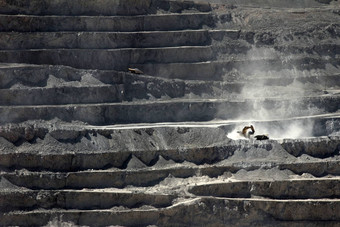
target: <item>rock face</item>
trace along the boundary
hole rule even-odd
[[[0,0],[0,226],[325,226],[340,226],[340,69],[340,3],[335,0],[273,1],[253,0],[212,0],[200,2],[157,0],[89,0],[85,1],[47,0],[18,1]],[[250,124],[254,125],[257,134],[268,134],[269,140],[260,141],[240,137],[237,131]],[[140,69],[144,74],[131,74],[128,67]]]

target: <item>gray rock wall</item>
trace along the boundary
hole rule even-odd
[[[0,226],[235,226],[340,226],[340,123],[340,74],[339,70],[340,10],[339,1],[323,0],[280,1],[250,0],[173,1],[153,0],[91,0],[87,1],[47,0],[0,0]],[[260,141],[243,137],[237,132],[247,125],[255,125],[255,135],[269,134],[269,140]],[[129,67],[138,67],[144,74],[127,73]]]
[[[283,1],[277,0],[200,0],[203,2],[215,3],[233,5],[238,6],[236,5],[243,6],[265,7],[296,8],[317,7],[321,7],[327,5],[337,5],[340,3],[336,0],[300,0],[302,1],[288,0]]]

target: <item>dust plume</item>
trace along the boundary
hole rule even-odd
[[[305,101],[305,97],[313,95],[313,92],[318,89],[309,84],[305,84],[299,81],[298,78],[309,76],[308,73],[299,70],[294,67],[288,69],[277,71],[277,66],[273,65],[259,64],[269,59],[275,59],[274,64],[283,64],[294,61],[291,56],[284,56],[271,48],[254,48],[247,52],[246,58],[250,63],[239,68],[239,72],[240,78],[243,78],[244,86],[239,95],[239,99],[244,100],[248,103],[246,111],[235,114],[239,116],[235,119],[244,123],[236,125],[234,130],[227,135],[232,139],[243,139],[236,131],[241,131],[244,126],[254,125],[255,129],[255,135],[262,134],[268,134],[269,138],[290,138],[294,139],[304,137],[311,137],[313,134],[313,121],[306,119],[293,119],[297,117],[309,116],[322,113],[322,111],[311,104]]]

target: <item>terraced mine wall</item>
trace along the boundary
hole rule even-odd
[[[85,1],[47,0],[18,1],[0,0],[0,226],[340,226],[340,220],[340,100],[340,23],[340,2],[335,0],[270,1],[260,0],[213,0],[197,2],[190,1],[144,0],[89,0]],[[255,135],[268,134],[269,139],[261,141],[243,138],[237,132],[247,125],[255,125]],[[144,74],[128,73],[128,68],[139,68]]]

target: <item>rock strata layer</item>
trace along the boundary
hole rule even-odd
[[[0,226],[290,226],[340,226],[340,60],[340,6],[337,0],[271,1],[255,0],[207,0],[203,2],[155,0],[89,0],[85,1],[47,0],[18,1],[0,0]],[[249,125],[255,126],[255,135],[267,135],[269,140],[258,141],[241,137],[237,132]],[[130,73],[127,68],[138,68],[143,74]]]

